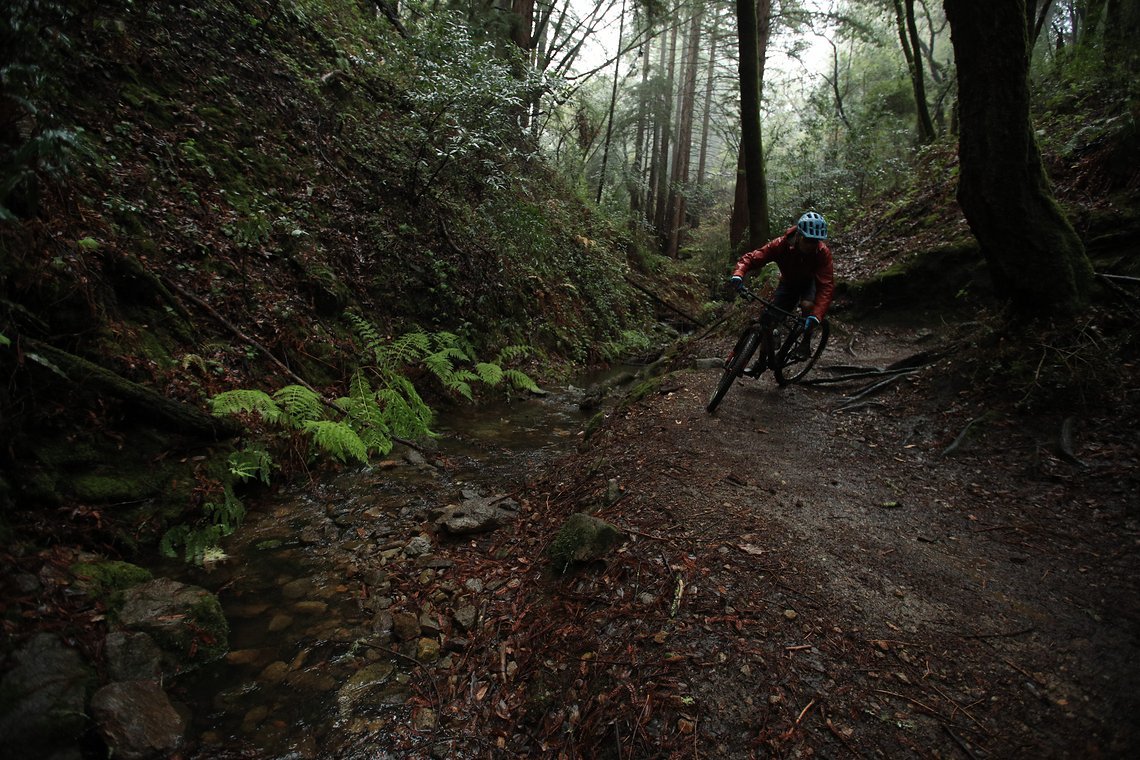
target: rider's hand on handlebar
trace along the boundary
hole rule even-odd
[[[738,275],[734,275],[730,278],[729,283],[734,289],[739,290],[743,287],[744,282],[742,277]]]

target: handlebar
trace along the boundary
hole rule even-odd
[[[799,319],[798,315],[788,311],[776,305],[771,301],[763,297],[743,284],[740,284],[737,289],[739,293],[752,300],[763,304],[779,316],[783,318]]]

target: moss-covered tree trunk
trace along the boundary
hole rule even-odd
[[[996,3],[979,0],[945,0],[944,7],[950,23],[959,79],[960,123],[960,178],[957,196],[964,214],[987,259],[996,288],[1019,312],[1074,311],[1083,303],[1093,274],[1081,241],[1055,201],[1034,138],[1029,117],[1028,58],[1025,0]]]

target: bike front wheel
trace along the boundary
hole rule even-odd
[[[778,352],[774,364],[774,373],[777,383],[781,386],[799,381],[808,373],[817,361],[825,348],[829,337],[829,323],[825,320],[814,328],[810,334],[805,336],[803,329],[799,326],[789,335]]]
[[[707,413],[712,414],[723,399],[736,380],[741,375],[761,343],[761,332],[757,329],[752,329],[740,342],[728,361],[723,374],[706,407]]]

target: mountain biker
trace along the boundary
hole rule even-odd
[[[776,263],[780,273],[780,279],[772,301],[780,309],[790,311],[798,304],[808,313],[804,318],[804,329],[808,335],[825,316],[831,304],[834,293],[834,274],[831,250],[827,244],[828,232],[826,220],[818,213],[809,210],[801,216],[796,224],[783,235],[768,242],[760,248],[744,254],[739,260],[730,279],[730,284],[739,290],[743,285],[745,275],[751,270],[761,268],[769,263]],[[757,374],[763,370],[763,366],[755,366],[747,374]],[[761,318],[770,324],[775,318],[765,313]]]

